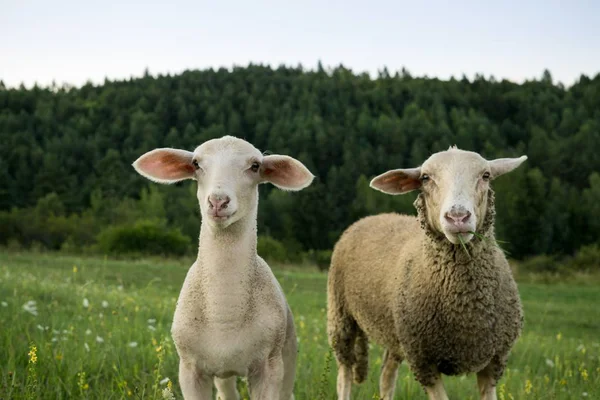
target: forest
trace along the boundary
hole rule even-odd
[[[0,246],[71,251],[76,252],[193,254],[196,250],[200,219],[193,181],[167,186],[152,184],[134,171],[130,164],[142,154],[159,146],[192,150],[207,139],[228,135],[244,138],[260,149],[275,154],[288,154],[302,161],[318,177],[310,188],[291,194],[263,184],[260,189],[258,229],[264,251],[279,252],[281,260],[330,250],[343,230],[354,221],[366,215],[391,211],[414,214],[414,193],[403,196],[387,196],[368,188],[369,179],[392,168],[418,167],[431,153],[453,146],[481,153],[485,158],[529,156],[524,166],[494,182],[497,215],[496,234],[512,258],[519,260],[544,255],[549,259],[571,257],[579,253],[600,255],[600,76],[582,76],[570,88],[555,82],[547,70],[539,78],[520,84],[483,77],[444,80],[413,76],[405,69],[391,74],[386,68],[374,77],[339,66],[333,69],[250,65],[231,69],[190,70],[177,75],[153,75],[148,72],[141,77],[95,85],[8,88],[0,80]]]

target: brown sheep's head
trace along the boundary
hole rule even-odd
[[[393,195],[402,194],[419,189],[425,202],[427,213],[427,222],[430,228],[444,235],[453,244],[470,241],[474,234],[481,226],[487,213],[489,185],[490,181],[518,167],[528,157],[505,158],[488,161],[477,153],[460,150],[452,146],[449,150],[436,153],[431,156],[418,168],[391,170],[373,179],[370,184],[372,188]]]

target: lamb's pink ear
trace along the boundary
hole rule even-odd
[[[311,184],[314,178],[311,172],[299,161],[291,157],[283,155],[270,155],[264,157],[260,171],[263,182],[269,182],[273,184],[277,187],[284,190],[297,191],[303,189]]]
[[[526,160],[527,160],[527,156],[522,156],[518,158],[502,158],[489,161],[491,172],[491,176],[493,180],[498,177],[515,169],[519,166]]]
[[[169,148],[159,148],[146,153],[137,159],[132,165],[138,173],[152,181],[168,184],[187,179],[192,179],[194,176],[195,168],[193,164],[193,153],[188,151]]]
[[[370,187],[371,187],[384,193],[395,195],[407,193],[421,187],[421,182],[420,180],[421,168],[413,168],[411,169],[401,169],[391,170],[376,177],[370,182]]]

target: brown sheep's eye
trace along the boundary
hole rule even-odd
[[[193,160],[192,165],[193,163],[193,165],[196,170],[200,169],[200,168],[199,164],[197,160]]]
[[[251,170],[254,172],[258,172],[259,168],[260,168],[260,164],[257,162],[253,162],[251,166]]]
[[[420,179],[423,183],[429,181],[430,179],[429,175],[425,174],[423,174],[420,178]]]
[[[485,172],[482,177],[483,180],[485,181],[489,181],[490,177],[490,173],[489,172]]]

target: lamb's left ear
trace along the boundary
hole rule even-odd
[[[291,157],[283,155],[269,155],[264,157],[260,171],[262,182],[269,182],[273,184],[277,187],[284,190],[297,191],[305,188],[310,185],[314,178],[313,174],[299,161]]]
[[[527,156],[522,156],[518,158],[502,158],[489,161],[491,171],[491,175],[492,179],[496,178],[506,173],[510,172],[518,167],[526,160],[527,160]]]
[[[169,148],[159,148],[146,153],[137,159],[132,165],[138,173],[152,181],[168,184],[177,182],[182,180],[194,178],[195,168],[193,164],[193,153],[188,151]]]

